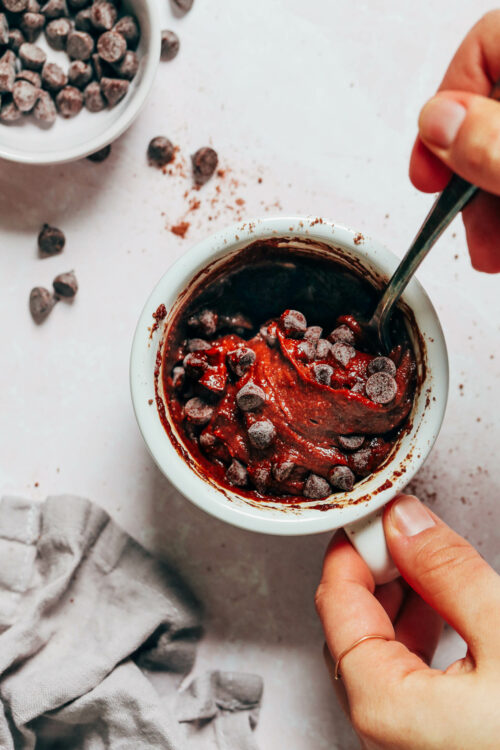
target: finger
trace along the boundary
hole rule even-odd
[[[465,540],[453,531],[413,496],[401,495],[386,510],[384,516],[384,527],[389,548],[394,561],[411,587],[453,627],[467,642],[475,658],[482,658],[496,646],[491,640],[491,633],[495,631],[497,614],[500,609],[500,579],[495,572]]]
[[[395,635],[393,626],[387,613],[373,594],[375,586],[372,576],[367,566],[343,534],[335,536],[326,553],[321,581],[316,596],[316,605],[323,627],[329,650],[334,659],[359,639],[367,635],[381,635],[391,640],[367,640],[357,646],[342,659],[341,672],[350,700],[370,691],[383,689],[386,680],[393,682],[411,670],[424,668],[423,662],[394,640]]]
[[[395,630],[396,638],[410,650],[422,659],[426,664],[430,664],[434,655],[442,631],[443,621],[439,614],[426,603],[418,594],[410,590],[395,624]]]
[[[442,191],[447,184],[452,174],[450,169],[436,156],[427,148],[420,138],[417,137],[412,152],[410,163],[409,175],[412,182],[417,189],[423,192],[433,193]]]
[[[419,116],[419,137],[431,152],[436,156],[451,170],[484,190],[496,194],[500,194],[500,102],[481,96],[461,91],[442,91],[426,103]]]
[[[392,623],[395,621],[399,613],[405,597],[406,587],[401,578],[399,578],[386,584],[379,586],[375,589],[374,595],[377,600],[383,607]]]
[[[346,690],[342,681],[334,678],[335,669],[335,665],[327,645],[325,642],[323,650],[323,654],[328,673],[340,705],[343,711],[348,718],[350,718],[350,710]]]
[[[476,270],[489,273],[500,273],[500,246],[498,242],[500,235],[500,197],[481,191],[463,211],[463,220],[466,231],[466,236],[471,258],[472,265]]]

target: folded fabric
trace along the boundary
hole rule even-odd
[[[68,496],[50,497],[42,504],[9,497],[0,500],[0,744],[2,750],[62,749],[79,750],[162,748],[176,750],[207,747],[205,723],[210,722],[216,747],[225,750],[254,748],[252,731],[263,688],[259,677],[231,675],[215,672],[197,679],[178,699],[179,723],[174,705],[160,697],[140,667],[186,673],[193,667],[197,641],[201,633],[201,608],[177,574],[165,564],[157,561],[110,519],[106,512],[84,499]],[[195,697],[203,692],[203,701],[196,704]],[[238,718],[228,723],[227,714]],[[211,700],[210,717],[206,707]]]

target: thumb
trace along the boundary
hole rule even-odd
[[[447,166],[462,177],[486,191],[500,196],[500,102],[479,95],[456,91],[445,91],[437,94],[424,105],[419,118],[419,135],[424,144]]]
[[[384,517],[385,532],[391,554],[402,575],[414,590],[448,622],[467,642],[474,658],[478,661],[488,648],[491,657],[491,633],[496,631],[500,601],[500,578],[468,542],[453,531],[415,497],[410,495],[400,495],[386,510]]]

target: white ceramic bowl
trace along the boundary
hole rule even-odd
[[[139,70],[123,100],[116,107],[97,113],[91,113],[84,109],[76,117],[66,120],[59,116],[50,128],[45,129],[37,125],[31,116],[25,116],[19,121],[10,125],[0,123],[0,158],[30,164],[53,164],[77,160],[95,152],[117,139],[131,124],[141,109],[152,86],[160,58],[161,36],[160,31],[161,27],[156,0],[124,0],[123,7],[138,18],[141,29],[141,39],[137,50],[140,60]],[[56,52],[47,45],[43,33],[35,43],[46,50],[48,60],[59,64],[66,70],[70,62],[65,52]]]
[[[329,506],[332,500],[304,502],[297,508],[249,500],[206,480],[182,459],[163,427],[155,407],[148,404],[148,400],[154,397],[154,371],[156,355],[162,332],[169,323],[173,306],[194,277],[211,262],[233,254],[259,239],[282,238],[290,244],[303,238],[328,245],[334,253],[359,264],[381,279],[388,279],[399,262],[396,256],[373,240],[365,238],[361,241],[354,231],[324,220],[285,217],[260,219],[232,226],[206,239],[187,252],[160,280],[147,302],[140,318],[133,342],[130,371],[132,398],[137,420],[146,444],[159,467],[180,492],[200,508],[221,519],[237,526],[254,531],[282,535],[300,535],[332,530],[369,517],[402,490],[420,468],[429,453],[441,427],[448,394],[448,362],[445,342],[436,312],[419,282],[413,278],[401,300],[411,309],[420,334],[422,346],[414,339],[420,371],[426,373],[417,391],[410,419],[411,427],[396,445],[389,462],[370,476],[357,483],[351,493],[335,493],[334,501],[344,506],[319,510],[318,505]],[[163,325],[149,341],[149,329],[153,321],[152,314],[163,302],[168,312]]]

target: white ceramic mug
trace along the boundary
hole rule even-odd
[[[195,464],[188,464],[174,445],[181,442],[175,426],[169,419],[171,436],[166,432],[155,407],[148,402],[154,397],[154,370],[159,343],[193,278],[215,261],[225,259],[258,240],[281,239],[283,245],[293,246],[306,239],[308,252],[324,255],[325,249],[347,264],[361,265],[371,278],[388,279],[399,262],[396,256],[379,244],[348,229],[323,220],[299,217],[257,219],[232,226],[204,240],[189,251],[166,272],[151,294],[140,317],[133,343],[130,370],[132,399],[138,423],[147,446],[160,469],[182,494],[203,510],[231,524],[257,532],[281,535],[298,535],[324,532],[344,527],[352,542],[369,565],[377,583],[387,582],[399,575],[387,551],[381,518],[384,505],[403,489],[421,467],[436,439],[444,416],[448,391],[448,358],[442,330],[435,310],[420,283],[413,278],[401,300],[412,313],[419,335],[411,331],[420,379],[409,420],[409,427],[396,444],[388,460],[372,474],[358,482],[350,493],[340,493],[321,501],[305,501],[289,509],[285,505],[248,499],[207,479]],[[149,335],[154,313],[161,304],[165,305],[168,314],[150,341]],[[342,507],[331,507],[332,501]]]

